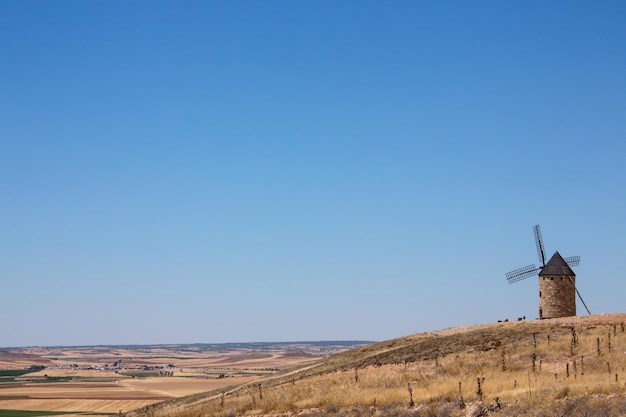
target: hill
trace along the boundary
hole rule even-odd
[[[626,414],[626,314],[613,314],[534,321],[521,321],[460,327],[413,335],[365,346],[340,353],[306,366],[225,390],[199,394],[153,405],[127,414],[131,417],[180,417],[184,416],[229,417],[244,415],[354,416],[484,416],[498,413],[508,416],[620,416]]]

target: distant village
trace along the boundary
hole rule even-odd
[[[78,365],[80,364],[66,364],[49,367],[46,369],[81,370],[113,371],[117,373],[120,371],[146,371],[173,372],[170,370],[180,369],[172,364],[164,365],[151,365],[129,364],[124,364],[122,360],[114,362],[112,365],[106,364],[101,366],[90,364]]]
[[[124,364],[120,361],[115,361],[112,365],[106,364],[102,365],[86,364],[68,364],[48,366],[44,366],[38,365],[29,367],[34,372],[53,371],[57,370],[68,371],[99,371],[114,374],[112,375],[103,375],[103,378],[110,379],[116,375],[134,378],[138,376],[157,376],[173,376],[176,369],[182,372],[182,369],[176,367],[172,364],[164,365],[154,365]],[[48,379],[60,379],[75,378],[70,374],[64,377],[45,375],[25,375],[17,379],[23,381],[36,381]],[[229,375],[221,374],[217,378],[224,378]]]

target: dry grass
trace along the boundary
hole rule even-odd
[[[365,347],[340,354],[295,373],[264,379],[221,394],[201,395],[166,403],[144,410],[152,417],[226,417],[245,415],[301,414],[306,415],[367,415],[372,417],[390,415],[425,415],[476,416],[507,409],[506,415],[554,416],[567,415],[618,416],[626,410],[626,315],[611,315],[528,322],[502,323],[411,336]]]

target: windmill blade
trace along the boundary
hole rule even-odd
[[[532,276],[536,274],[541,268],[536,267],[533,263],[533,265],[529,265],[521,268],[519,268],[510,272],[506,273],[506,277],[510,285],[517,282]]]
[[[579,266],[580,262],[580,256],[574,256],[570,257],[564,258],[564,260],[570,267]]]
[[[534,227],[534,231],[535,241],[537,249],[538,257],[538,258],[544,268],[546,264],[545,261],[545,253],[544,246],[541,234],[540,226],[539,225],[535,225]]]

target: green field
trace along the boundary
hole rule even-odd
[[[25,369],[27,370],[0,370],[0,382],[13,382],[15,381],[15,377],[19,377],[29,373],[35,372],[38,370],[29,369]]]
[[[21,376],[30,373],[35,372],[38,370],[27,369],[25,370],[0,370],[0,377],[12,377]]]
[[[129,371],[125,372],[119,372],[120,375],[127,376],[134,378],[143,378],[154,377],[158,377],[160,376],[159,372],[143,371],[137,371],[135,372]]]
[[[15,382],[15,378],[23,376],[38,371],[38,369],[25,369],[23,370],[0,370],[0,382],[2,383]],[[45,379],[36,381],[35,382],[43,383],[48,382],[64,382],[72,380],[77,378],[64,376],[58,377],[51,377],[45,376]]]

